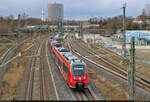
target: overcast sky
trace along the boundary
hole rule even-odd
[[[0,16],[7,16],[11,14],[12,14],[16,17],[18,13],[26,13],[31,17],[35,17],[40,18],[41,16],[41,9],[44,8],[45,10],[45,19],[47,16],[47,7],[48,3],[53,3],[55,2],[64,4],[64,14],[65,18],[85,18],[97,16],[98,17],[110,17],[117,16],[122,14],[122,10],[119,8],[121,8],[123,3],[125,2],[127,3],[126,14],[127,16],[131,16],[135,17],[142,13],[142,8],[144,8],[145,4],[150,3],[150,0],[0,0]]]

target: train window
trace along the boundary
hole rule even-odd
[[[68,62],[69,60],[65,55],[64,57]]]
[[[63,62],[63,69],[65,69],[65,64]]]
[[[69,51],[65,49],[61,49],[63,50],[60,50],[60,52],[67,52]]]
[[[66,65],[66,71],[68,78],[69,76],[69,69]]]
[[[86,69],[85,65],[73,65],[72,70],[74,75],[81,76],[86,74]]]

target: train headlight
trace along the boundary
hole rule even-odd
[[[86,78],[86,76],[84,76],[84,81]]]
[[[76,77],[74,75],[73,79],[76,80]]]

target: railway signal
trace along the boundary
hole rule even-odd
[[[18,58],[17,67],[19,67],[21,62],[20,61],[21,54],[20,49],[20,13],[18,16],[18,34],[17,32],[18,38],[18,45],[17,43],[18,51]]]
[[[133,36],[131,39],[131,47],[130,51],[131,61],[130,68],[128,73],[129,73],[128,79],[129,83],[129,99],[132,100],[136,100],[136,81],[135,68],[135,39]]]

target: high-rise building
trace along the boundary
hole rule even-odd
[[[59,19],[63,20],[64,14],[64,8],[63,4],[55,3],[51,4],[48,4],[48,21],[50,21],[59,20]]]

